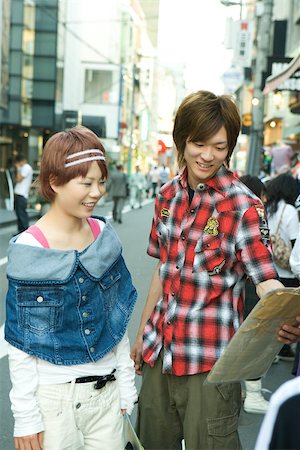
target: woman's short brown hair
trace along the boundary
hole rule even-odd
[[[185,165],[184,154],[187,141],[196,142],[204,142],[215,134],[224,126],[227,133],[228,149],[228,154],[226,160],[228,164],[237,140],[240,130],[241,123],[238,109],[232,98],[226,95],[217,96],[209,91],[200,91],[191,94],[184,99],[179,107],[175,118],[173,136],[177,149],[177,158],[180,169]]]
[[[56,194],[51,187],[50,183],[54,183],[58,186],[64,185],[72,179],[80,176],[85,177],[93,161],[89,161],[65,168],[67,156],[84,150],[93,149],[100,149],[105,157],[105,150],[98,137],[89,129],[82,126],[77,126],[67,131],[58,132],[49,138],[44,147],[40,168],[40,173],[38,179],[38,189],[40,193],[47,201],[52,202]],[[101,171],[103,178],[106,179],[108,174],[106,162],[98,159],[97,163]],[[97,154],[93,155],[92,153],[88,156],[97,156]],[[77,159],[72,157],[72,161]]]

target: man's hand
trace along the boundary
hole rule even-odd
[[[284,344],[289,344],[294,343],[300,341],[300,316],[297,316],[294,323],[292,325],[290,324],[283,324],[279,330],[277,334],[277,337],[280,342]]]
[[[19,437],[15,437],[14,440],[14,444],[16,449],[21,450],[42,450],[43,448],[43,436],[44,432],[40,432],[36,434]]]
[[[267,294],[267,293],[272,291],[276,289],[284,289],[284,285],[279,281],[275,279],[269,279],[271,280],[267,280],[260,283],[256,286],[256,292],[259,298],[261,298]]]
[[[132,348],[130,355],[131,359],[134,361],[134,367],[137,375],[142,375],[142,352],[143,340],[143,336],[138,334],[136,338],[136,340]]]

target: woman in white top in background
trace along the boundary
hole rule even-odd
[[[271,235],[276,233],[280,222],[279,232],[280,236],[286,243],[290,242],[293,248],[299,232],[299,222],[298,213],[294,205],[298,194],[297,183],[291,174],[286,173],[277,176],[267,183],[267,201],[265,205],[270,232]],[[274,259],[275,267],[279,276],[279,279],[285,287],[299,287],[299,280],[290,269],[281,267]],[[284,345],[279,354],[279,358],[283,360],[294,360],[295,354],[289,345]]]

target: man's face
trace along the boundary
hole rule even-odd
[[[199,183],[204,183],[213,177],[225,161],[228,154],[227,134],[225,129],[223,126],[217,133],[205,142],[195,142],[187,141],[184,153],[184,156],[188,172],[188,182],[191,188],[195,190]]]
[[[19,170],[26,162],[26,160],[21,160],[23,161],[19,161],[15,163],[15,165]]]

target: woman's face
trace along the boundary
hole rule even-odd
[[[53,203],[67,214],[75,217],[82,218],[88,217],[92,214],[93,210],[97,203],[106,191],[106,179],[103,178],[101,170],[96,161],[93,161],[85,177],[76,177],[65,184],[60,186],[55,186],[55,184],[50,184],[55,193],[55,198]]]

